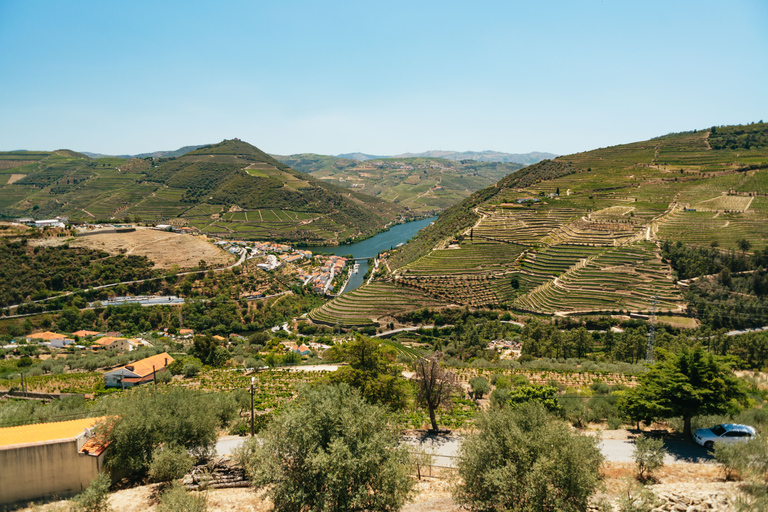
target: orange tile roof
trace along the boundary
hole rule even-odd
[[[12,427],[0,428],[0,449],[15,445],[76,438],[80,434],[87,428],[91,428],[98,423],[104,420],[104,416],[97,418],[90,418],[58,422],[44,423]]]
[[[131,366],[134,370],[127,370],[141,377],[145,377],[149,375],[153,372],[153,364],[156,371],[160,371],[161,369],[165,368],[166,364],[165,360],[167,359],[167,363],[169,364],[175,360],[166,352],[160,354],[143,359],[115,369],[107,373],[111,373],[122,369]]]
[[[121,339],[123,338],[112,337],[108,336],[104,336],[94,340],[94,343],[100,345],[105,346],[109,345],[115,341],[116,340]]]
[[[73,333],[72,334],[73,336],[76,335],[80,337],[89,336],[94,336],[100,333],[96,331],[80,330]]]
[[[40,332],[31,334],[26,337],[33,339],[42,339],[46,340],[59,339],[64,339],[68,337],[63,334],[56,333],[48,331]]]

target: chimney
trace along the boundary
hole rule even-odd
[[[164,360],[164,367],[167,367],[168,363],[168,359],[167,356]]]

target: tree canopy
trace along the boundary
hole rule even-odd
[[[211,397],[202,393],[181,388],[155,390],[149,387],[140,387],[122,395],[109,405],[109,418],[100,431],[111,444],[107,454],[107,466],[140,473],[147,470],[158,447],[163,446],[168,449],[179,447],[192,451],[199,455],[206,455],[216,443],[216,431],[218,424],[217,407],[213,406]]]
[[[685,435],[691,435],[691,420],[693,416],[731,412],[736,412],[748,402],[745,383],[733,374],[725,359],[703,351],[699,346],[693,349],[684,348],[679,354],[673,354],[661,349],[657,351],[658,360],[648,371],[639,377],[639,386],[626,392],[619,400],[618,407],[633,421],[649,421],[660,418],[683,417]]]
[[[366,401],[355,388],[343,384],[305,387],[295,401],[263,431],[259,440],[249,440],[236,456],[244,465],[253,483],[258,487],[269,486],[267,490],[278,512],[367,510],[372,511],[394,511],[400,509],[410,493],[413,483],[409,473],[410,456],[406,447],[399,444],[398,434],[388,427],[387,411]]]
[[[459,451],[458,469],[461,480],[453,492],[457,501],[473,510],[489,511],[516,510],[529,512],[548,511],[566,512],[587,510],[587,501],[598,485],[600,478],[599,469],[603,458],[597,446],[599,439],[574,433],[565,423],[551,416],[541,404],[527,403],[516,406],[493,410],[480,416],[476,423],[479,432],[466,438]]]
[[[358,336],[341,349],[342,357],[349,362],[349,366],[343,366],[326,376],[326,383],[345,383],[354,388],[358,389],[363,397],[372,403],[388,406],[396,409],[401,408],[405,405],[407,397],[406,381],[401,377],[399,369],[393,364],[394,352],[387,347],[381,346],[379,340],[362,336]]]

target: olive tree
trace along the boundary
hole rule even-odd
[[[348,510],[388,511],[399,510],[411,492],[413,481],[409,474],[410,456],[406,447],[399,444],[398,434],[389,426],[387,410],[365,400],[357,389],[343,383],[303,388],[295,401],[262,432],[259,439],[250,439],[237,451],[236,458],[245,468],[255,487],[266,487],[277,512],[339,511]]]
[[[417,394],[416,398],[419,405],[428,409],[433,432],[438,430],[435,413],[438,408],[447,408],[452,406],[452,394],[458,387],[458,381],[454,373],[442,367],[438,356],[434,355],[428,358],[420,358],[414,362],[413,367],[417,384]]]
[[[147,386],[125,392],[109,405],[109,416],[105,423],[97,429],[98,434],[104,436],[111,443],[107,455],[107,467],[117,468],[142,474],[148,470],[156,452],[161,446],[165,449],[182,448],[199,456],[206,456],[211,452],[217,439],[218,407],[210,395],[182,388],[155,390]]]
[[[546,511],[573,512],[586,510],[589,496],[593,493],[600,481],[599,467],[604,459],[598,448],[599,439],[575,433],[562,421],[554,417],[540,403],[526,403],[492,410],[479,416],[476,425],[479,432],[466,438],[460,449],[457,466],[461,480],[454,490],[454,499],[473,510],[490,511],[511,510],[531,512]]]

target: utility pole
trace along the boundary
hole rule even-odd
[[[252,377],[251,380],[250,392],[251,398],[251,437],[254,437],[255,433],[254,426],[254,389],[255,377]]]
[[[155,365],[153,365],[153,379],[155,391],[157,388],[156,372]]]
[[[655,339],[655,324],[656,318],[655,314],[658,296],[654,294],[651,310],[650,325],[648,331],[648,340],[646,358],[646,362],[651,363],[654,361]]]

